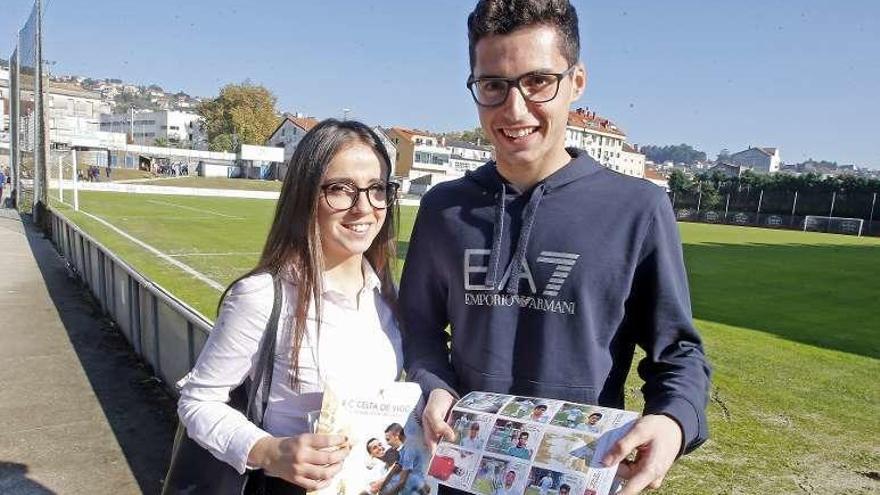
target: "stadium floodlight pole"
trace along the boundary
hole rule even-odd
[[[790,224],[793,225],[796,212],[796,208],[798,199],[798,193],[797,189],[794,193],[794,195],[793,204],[791,214],[791,220]]]
[[[832,196],[831,205],[829,214],[829,218],[833,217],[834,208],[836,199],[836,191],[833,191]],[[830,231],[830,221],[829,222],[825,232]]]
[[[760,223],[760,215],[762,204],[764,192],[763,188],[760,192],[756,215],[756,223]]]
[[[62,202],[64,201],[63,192],[64,188],[63,183],[63,171],[62,156],[58,155],[58,182],[59,180],[58,189],[58,196],[60,201]]]
[[[724,217],[724,221],[726,222],[728,215],[730,198],[730,194],[728,191],[727,195],[725,209]]]
[[[696,212],[699,214],[701,206],[702,192],[702,182],[700,181],[698,186],[699,190],[698,200]]]
[[[876,191],[873,195],[870,213],[869,219],[868,230],[869,235],[872,231],[872,227],[874,216],[874,210],[877,198],[877,193]]]
[[[73,165],[72,170],[72,187],[73,203],[74,211],[79,211],[78,193],[78,189],[77,156],[76,149],[71,149],[72,157],[72,161]]]

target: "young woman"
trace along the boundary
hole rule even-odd
[[[395,253],[394,202],[398,185],[390,181],[389,157],[377,136],[363,123],[327,119],[305,134],[291,160],[265,246],[258,265],[228,288],[221,301],[218,319],[193,370],[177,384],[181,391],[178,413],[192,439],[242,473],[247,469],[264,469],[273,486],[312,490],[327,486],[350,451],[343,436],[310,434],[307,413],[320,409],[324,384],[345,383],[375,386],[398,379],[402,364],[399,333],[394,310],[396,297],[390,265]],[[229,392],[252,374],[257,352],[273,303],[273,276],[281,277],[283,293],[272,382],[262,430],[247,420],[243,414],[227,405]]]

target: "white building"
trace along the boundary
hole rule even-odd
[[[304,117],[302,114],[298,113],[293,115],[286,114],[276,129],[267,140],[266,144],[267,146],[284,148],[284,163],[288,163],[293,154],[296,147],[306,132],[310,130],[320,122],[312,117]]]
[[[166,110],[158,111],[141,111],[136,110],[125,113],[119,114],[104,114],[100,116],[100,131],[128,133],[132,138],[133,143],[151,145],[158,139],[163,139],[170,142],[176,142],[189,144],[192,130],[191,123],[203,119],[199,115],[192,113]]]
[[[620,154],[619,164],[621,173],[637,177],[645,177],[645,155],[639,152],[637,147],[624,142]]]
[[[52,143],[62,144],[68,147],[74,145],[74,140],[78,138],[93,139],[100,130],[100,116],[111,111],[110,103],[102,99],[101,94],[93,91],[84,90],[74,84],[49,82],[48,93],[45,98],[47,124],[49,133],[49,138]]]
[[[639,154],[633,149],[624,152],[626,134],[610,120],[602,117],[587,109],[579,108],[570,112],[566,132],[566,146],[579,148],[585,151],[593,158],[607,168],[623,173],[640,177],[644,177],[644,157],[634,157],[632,153]]]
[[[10,102],[10,93],[9,70],[4,68],[0,68],[0,131],[7,131],[9,128],[9,114],[11,105]]]
[[[398,149],[390,134],[390,129],[385,129],[380,126],[374,126],[372,129],[380,139],[389,157],[392,176],[395,176],[397,168],[396,165],[398,154]]]
[[[470,170],[474,170],[493,158],[493,148],[490,146],[478,145],[462,141],[451,141],[446,144],[450,149],[450,167],[454,170],[463,173]]]
[[[728,160],[733,164],[748,167],[758,172],[771,173],[779,171],[780,165],[780,156],[778,148],[760,147],[755,148],[751,147],[747,149],[731,155]]]

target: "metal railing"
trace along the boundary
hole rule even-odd
[[[192,367],[212,327],[212,323],[202,315],[144,276],[57,211],[50,209],[49,214],[52,240],[58,250],[94,297],[103,312],[113,320],[139,356],[154,369],[154,374],[172,394],[177,395],[174,383],[185,375]]]

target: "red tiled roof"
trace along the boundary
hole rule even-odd
[[[316,118],[312,117],[288,117],[288,121],[289,120],[296,125],[306,131],[310,130],[320,122]]]
[[[416,129],[412,129],[401,127],[392,127],[391,130],[396,132],[405,138],[411,141],[414,136],[435,137],[432,133]]]
[[[655,169],[647,167],[645,168],[644,177],[647,179],[662,181],[668,180]]]
[[[316,118],[312,117],[293,117],[289,115],[285,115],[279,124],[274,131],[270,134],[270,138],[275,135],[278,131],[285,123],[289,121],[302,129],[307,132],[317,125],[319,122]]]
[[[622,150],[626,152],[633,153],[642,153],[637,150],[631,145],[629,143],[623,142],[622,145]]]
[[[569,112],[568,125],[621,136],[625,137],[624,131],[617,126],[610,120],[587,110],[579,108]]]

